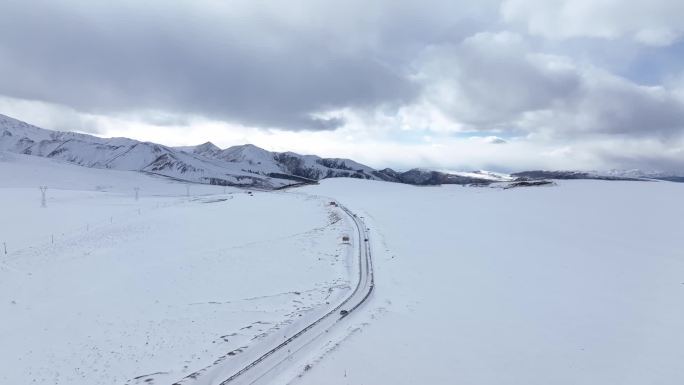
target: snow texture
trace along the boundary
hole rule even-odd
[[[684,259],[682,255],[683,206],[684,184],[663,182],[560,181],[556,187],[516,189],[465,188],[456,186],[422,187],[368,181],[326,180],[321,185],[305,187],[306,192],[334,196],[355,212],[362,213],[371,229],[376,269],[376,291],[365,317],[358,317],[344,340],[333,342],[293,384],[480,384],[576,385],[611,384],[634,385],[652,384],[675,385],[684,383],[684,306]]]
[[[219,360],[240,362],[240,357],[268,341],[277,331],[307,320],[308,316],[349,291],[351,248],[340,240],[350,229],[338,209],[322,199],[298,193],[254,192],[216,186],[192,185],[189,197],[183,184],[134,172],[85,168],[27,155],[4,154],[0,161],[1,242],[7,245],[7,255],[0,249],[0,342],[0,384],[170,384]],[[39,185],[47,185],[47,207],[41,209]],[[139,187],[139,199],[135,200],[134,187]]]

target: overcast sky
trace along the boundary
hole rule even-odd
[[[516,170],[534,168],[684,170],[684,0],[508,0],[498,1],[420,0],[329,1],[315,0],[264,1],[252,0],[133,1],[3,0],[0,4],[0,113],[51,129],[79,131],[104,136],[124,136],[171,145],[188,145],[211,141],[222,147],[249,142],[271,150],[354,158],[375,167]]]

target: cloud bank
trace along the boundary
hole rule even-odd
[[[0,112],[46,127],[183,144],[212,140],[223,145],[251,142],[272,149],[288,149],[331,156],[351,156],[378,166],[428,166],[444,168],[491,168],[512,170],[524,168],[641,168],[684,171],[684,72],[671,62],[684,55],[683,30],[677,16],[684,13],[682,2],[661,0],[647,2],[514,0],[473,2],[430,0],[426,1],[326,2],[299,0],[288,2],[203,0],[170,2],[30,1],[7,0],[0,8]]]

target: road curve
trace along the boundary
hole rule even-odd
[[[358,246],[358,281],[352,293],[332,309],[270,349],[251,362],[237,368],[233,372],[205,373],[197,377],[193,374],[183,380],[190,378],[199,379],[198,383],[205,383],[215,385],[242,385],[262,383],[268,383],[270,373],[284,362],[298,358],[297,354],[321,335],[344,322],[345,318],[358,309],[370,296],[374,288],[374,281],[373,268],[368,230],[361,218],[342,205],[337,206],[351,218],[356,228],[356,242]],[[340,314],[345,309],[346,314]],[[206,374],[213,378],[207,378]]]

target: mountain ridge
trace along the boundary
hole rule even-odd
[[[382,180],[374,174],[375,170],[348,159],[324,158],[313,155],[301,155],[289,152],[285,153],[270,152],[251,144],[242,145],[221,149],[209,141],[196,146],[173,147],[126,138],[102,138],[92,135],[43,129],[4,115],[0,114],[0,151],[45,157],[93,168],[105,168],[145,172],[190,182],[272,189],[305,183],[314,183],[318,180],[329,177],[349,177]]]
[[[47,130],[7,116],[0,114],[0,151],[44,157],[72,163],[86,167],[136,171],[158,175],[189,182],[270,189],[276,189],[319,181],[326,178],[347,177],[420,185],[460,184],[483,185],[521,181],[553,179],[579,179],[634,180],[654,179],[684,182],[683,175],[656,173],[648,175],[637,170],[622,171],[614,170],[605,173],[577,171],[524,171],[508,175],[489,171],[447,172],[418,168],[398,172],[390,168],[375,169],[350,159],[338,158],[325,158],[315,155],[303,155],[292,152],[272,152],[251,144],[236,145],[223,149],[208,141],[199,145],[174,147],[122,137],[105,138],[79,133]]]

